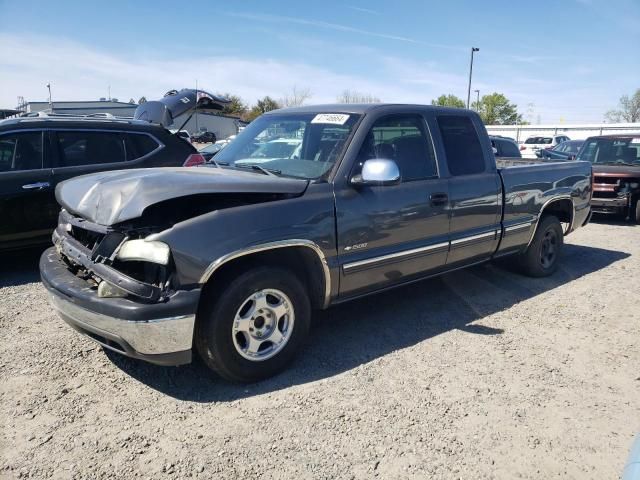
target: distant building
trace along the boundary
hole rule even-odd
[[[51,106],[48,101],[26,102],[22,103],[15,108],[23,113],[51,112],[53,106],[53,112],[61,114],[84,115],[99,113],[108,113],[117,116],[128,116],[132,117],[138,104],[125,103],[117,101],[117,99],[103,99],[95,101],[54,101]]]
[[[182,126],[187,119],[188,115],[181,115],[176,118],[170,128],[175,129],[182,127],[183,130],[187,130],[191,135],[204,131],[213,132],[219,140],[225,139],[232,135],[236,135],[239,131],[239,127],[247,124],[243,122],[237,117],[210,113],[200,113],[200,112],[191,116],[191,117],[184,126]]]

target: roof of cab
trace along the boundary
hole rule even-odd
[[[467,112],[472,112],[469,110],[450,107],[443,107],[437,106],[416,104],[384,103],[373,103],[369,104],[331,104],[309,105],[294,107],[289,107],[270,111],[265,114],[300,113],[340,113],[363,114],[378,110],[393,109],[397,109],[403,107],[411,109],[428,109],[444,113]]]

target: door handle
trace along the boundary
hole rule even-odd
[[[51,187],[49,182],[38,182],[36,183],[23,185],[22,188],[26,190],[40,190]]]
[[[434,193],[430,195],[430,202],[432,206],[440,206],[445,205],[448,201],[448,195],[445,193]]]

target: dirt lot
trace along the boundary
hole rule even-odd
[[[0,392],[2,423],[0,477],[5,478],[368,478],[509,479],[513,478],[618,479],[635,433],[640,431],[640,227],[610,223],[592,224],[569,237],[561,269],[550,279],[529,279],[489,264],[332,309],[318,316],[308,346],[290,370],[271,380],[249,386],[230,385],[212,376],[199,364],[177,368],[155,367],[106,353],[53,316],[34,268],[38,252],[3,257],[0,278]]]

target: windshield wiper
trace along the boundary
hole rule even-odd
[[[261,166],[257,164],[245,164],[237,165],[236,163],[235,167],[240,168],[250,168],[254,170],[255,171],[259,171],[265,174],[266,175],[272,176],[276,176],[281,174],[281,170],[272,169],[268,169]]]

